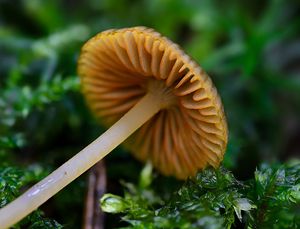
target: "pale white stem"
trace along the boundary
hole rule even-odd
[[[7,228],[13,225],[29,214],[79,176],[104,157],[126,139],[161,109],[162,103],[158,96],[152,93],[148,93],[129,111],[118,121],[99,137],[89,145],[41,181],[35,185],[15,200],[0,210],[0,228]]]

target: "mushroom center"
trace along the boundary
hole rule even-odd
[[[153,95],[156,99],[161,101],[161,109],[169,109],[175,105],[177,104],[177,100],[171,88],[166,86],[163,80],[151,79],[149,79],[147,85],[147,91],[148,93]]]

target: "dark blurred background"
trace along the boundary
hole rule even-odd
[[[264,162],[282,162],[300,156],[300,3],[296,0],[243,1],[231,0],[218,1],[214,0],[86,0],[14,0],[0,0],[0,144],[11,144],[9,155],[0,160],[12,160],[24,165],[39,163],[45,168],[52,170],[65,161],[94,139],[104,129],[99,126],[85,105],[76,73],[76,63],[80,48],[87,39],[101,31],[112,28],[130,27],[140,25],[152,27],[178,44],[208,72],[220,93],[228,120],[230,135],[224,166],[232,171],[236,177],[242,180],[249,179],[258,165]],[[53,217],[71,228],[81,223],[82,206],[87,178],[83,175],[43,207],[47,215]],[[123,194],[119,184],[120,179],[135,182],[143,165],[136,161],[120,147],[106,158],[108,186],[110,192]]]

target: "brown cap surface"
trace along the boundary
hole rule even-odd
[[[100,33],[91,39],[83,46],[78,65],[78,72],[81,77],[83,92],[91,109],[101,121],[109,127],[120,118],[142,98],[147,92],[147,85],[150,79],[156,80],[174,95],[175,103],[163,109],[147,122],[127,141],[127,145],[138,159],[144,161],[151,160],[155,168],[165,175],[173,175],[181,179],[194,175],[198,170],[210,165],[217,168],[223,158],[227,143],[227,125],[221,101],[209,76],[187,55],[177,45],[153,30],[145,27],[136,27],[117,30],[110,30]]]

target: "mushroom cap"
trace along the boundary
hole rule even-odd
[[[214,167],[218,167],[223,158],[226,149],[228,132],[226,120],[221,100],[210,78],[195,61],[185,54],[179,46],[152,29],[144,27],[135,27],[116,30],[108,30],[100,33],[93,37],[83,46],[78,63],[78,72],[81,78],[83,92],[89,106],[94,113],[106,126],[110,126],[118,120],[138,102],[147,92],[147,84],[150,79],[160,82],[173,94],[177,102],[161,110],[132,135],[125,144],[133,153],[135,157],[143,161],[151,160],[153,166],[165,175],[173,175],[180,179],[184,179],[209,165]]]

